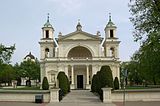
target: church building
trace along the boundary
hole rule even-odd
[[[112,70],[113,78],[118,77],[119,80],[120,78],[120,74],[119,69],[120,65],[119,56],[119,44],[120,42],[117,37],[116,32],[117,27],[115,25],[112,21],[110,16],[109,15],[109,20],[105,28],[104,27],[105,36],[104,38],[101,36],[99,31],[95,34],[91,34],[83,30],[82,26],[79,21],[74,31],[70,33],[66,34],[59,33],[58,38],[55,38],[54,31],[55,31],[49,20],[49,15],[47,21],[42,28],[42,37],[39,42],[40,46],[40,57],[41,79],[41,84],[43,79],[45,76],[49,79],[48,80],[50,87],[57,87],[58,83],[57,78],[58,73],[61,71],[65,72],[65,73],[68,77],[70,84],[71,89],[90,89],[91,87],[92,79],[93,75],[97,73],[97,71],[100,71],[101,66],[106,65],[110,66],[111,70]]]

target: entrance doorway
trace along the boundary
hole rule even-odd
[[[77,89],[83,89],[83,75],[77,75]]]

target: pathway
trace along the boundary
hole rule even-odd
[[[57,103],[49,103],[48,106],[116,106],[113,104],[105,104],[100,101],[99,97],[96,96],[88,90],[72,90],[70,93],[65,96],[61,102]]]

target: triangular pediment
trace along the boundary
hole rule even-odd
[[[99,40],[102,38],[96,35],[94,35],[81,31],[77,31],[72,33],[71,33],[64,36],[59,37],[59,40]]]

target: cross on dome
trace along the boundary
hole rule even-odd
[[[50,15],[48,12],[47,17],[47,22],[49,22],[49,17],[50,19],[49,15]]]
[[[78,19],[78,23],[76,27],[77,29],[77,31],[82,31],[82,27],[80,23],[80,19]]]
[[[47,21],[44,25],[44,27],[51,27],[52,29],[52,26],[49,21],[50,16],[49,15],[51,14],[47,13]]]

